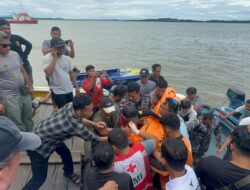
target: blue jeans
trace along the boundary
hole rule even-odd
[[[48,166],[48,162],[49,158],[45,158],[41,155],[35,151],[27,151],[28,155],[29,156],[31,161],[32,177],[29,181],[23,188],[23,190],[37,190],[42,186],[45,181],[47,177]],[[59,153],[63,155],[64,159],[62,160],[64,165],[64,175],[67,176],[71,176],[73,173],[73,164],[71,155],[69,150],[65,144],[66,143],[61,143],[56,147],[55,151],[59,154]]]
[[[28,155],[29,156],[31,161],[32,177],[29,181],[23,188],[22,190],[37,190],[42,186],[45,181],[47,177],[48,165],[48,159],[50,158],[45,158],[38,153],[34,151],[27,151]]]

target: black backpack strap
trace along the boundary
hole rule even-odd
[[[239,180],[232,184],[230,184],[220,188],[216,188],[215,190],[238,190],[245,186],[250,184],[250,175],[247,176]]]

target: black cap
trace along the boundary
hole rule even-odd
[[[107,97],[104,97],[100,102],[100,107],[104,109],[103,110],[107,113],[115,112],[115,107],[111,99]]]
[[[60,38],[54,38],[52,39],[51,40],[51,46],[52,48],[57,47],[64,47],[65,45],[65,41]]]
[[[145,68],[142,68],[140,71],[140,76],[149,76],[149,70]]]
[[[127,120],[132,121],[135,123],[137,123],[139,119],[138,118],[139,113],[137,109],[134,105],[130,104],[125,106],[124,107],[122,111],[123,116],[127,118]]]

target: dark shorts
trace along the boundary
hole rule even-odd
[[[54,100],[54,102],[59,109],[68,103],[73,101],[73,92],[72,92],[65,94],[56,94],[52,91],[51,95],[53,100]]]

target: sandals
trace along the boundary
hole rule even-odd
[[[71,174],[73,175],[65,175],[64,173],[64,177],[68,178],[69,180],[77,185],[80,185],[81,180],[80,175],[79,175],[75,173]]]

